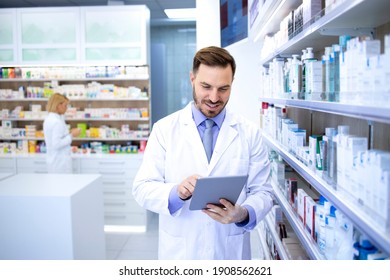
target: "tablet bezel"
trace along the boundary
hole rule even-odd
[[[236,203],[241,192],[246,185],[248,179],[248,175],[235,175],[231,176],[220,176],[202,177],[198,179],[196,183],[194,192],[193,192],[189,207],[189,210],[200,210],[205,209],[207,204],[212,203],[210,204],[220,205],[219,201],[222,197],[228,200],[233,204]]]

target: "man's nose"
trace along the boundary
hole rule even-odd
[[[219,100],[218,91],[219,90],[215,89],[211,91],[209,95],[209,98],[211,102],[217,102]]]

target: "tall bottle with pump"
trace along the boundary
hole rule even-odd
[[[333,101],[339,102],[340,100],[340,45],[334,44],[332,47],[333,67],[334,71],[333,72],[334,76],[333,81],[334,79],[334,99]]]
[[[324,55],[322,57],[323,88],[323,92],[322,101],[334,101],[334,61],[331,55],[332,51],[332,47],[327,47],[326,46]]]
[[[326,88],[328,97],[328,101],[335,101],[335,82],[334,77],[335,79],[334,68],[335,68],[334,55],[332,47],[326,47],[325,50],[325,54],[328,58],[326,65],[326,70],[327,86]]]
[[[290,80],[290,69],[292,58],[287,58],[287,60],[284,66],[284,86],[285,98],[289,99],[290,98],[291,98]]]
[[[305,86],[303,87],[304,91],[305,98],[303,99],[309,100],[313,99],[312,98],[312,94],[313,90],[316,90],[316,86],[315,86],[318,81],[317,72],[317,68],[315,64],[313,63],[318,61],[314,57],[313,48],[309,47],[306,50],[306,56],[304,64],[302,66],[303,69],[302,72],[304,76],[303,83],[305,83]]]
[[[322,56],[322,86],[321,101],[326,101],[328,100],[327,91],[327,79],[326,70],[327,72],[326,64],[328,63],[327,60],[329,59],[325,54],[323,55]]]
[[[289,74],[289,83],[291,94],[291,98],[294,99],[298,99],[298,96],[301,90],[301,79],[302,81],[301,74],[301,63],[298,59],[299,55],[293,55],[291,62]]]
[[[305,95],[306,89],[305,91],[306,84],[305,79],[306,81],[306,75],[305,73],[306,69],[305,64],[306,66],[307,54],[307,49],[303,49],[302,51],[301,64],[301,79],[302,77],[301,84],[301,88],[300,92],[298,96],[299,99],[305,99]]]

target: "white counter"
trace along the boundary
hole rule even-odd
[[[105,259],[105,244],[102,188],[99,175],[91,174],[18,174],[0,181],[0,225],[1,229],[0,248],[0,259],[91,259]]]
[[[11,173],[0,173],[0,181],[5,179],[15,174]]]

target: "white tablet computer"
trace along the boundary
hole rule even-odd
[[[196,183],[194,192],[193,192],[189,208],[191,210],[198,210],[205,209],[208,203],[220,205],[219,200],[222,198],[229,200],[231,203],[235,204],[243,188],[246,184],[249,175],[238,175],[236,176],[212,177],[202,177],[198,179]]]

